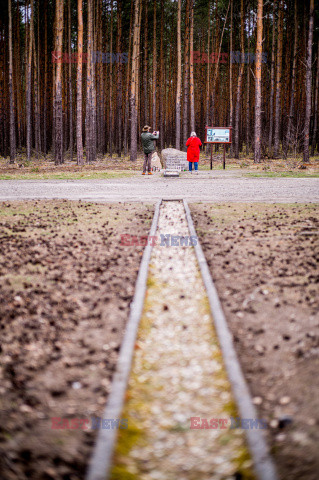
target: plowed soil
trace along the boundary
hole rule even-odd
[[[120,234],[147,235],[151,224],[154,206],[133,204],[106,205],[64,201],[5,202],[0,205],[0,308],[1,312],[0,377],[0,478],[4,480],[45,479],[77,480],[84,477],[96,433],[91,427],[91,418],[102,417],[132,298],[143,246],[122,246]],[[88,429],[52,429],[52,417],[67,419],[89,419]]]
[[[310,204],[306,205],[224,204],[193,204],[191,208],[193,219],[234,340],[239,359],[248,382],[260,417],[267,420],[268,426],[267,432],[268,440],[282,480],[317,480],[319,469],[319,299],[318,293],[319,271],[319,226],[318,205]]]

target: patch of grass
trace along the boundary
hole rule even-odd
[[[9,284],[14,291],[18,291],[23,290],[25,285],[32,285],[37,282],[38,278],[32,278],[31,276],[27,276],[24,274],[8,274],[3,277],[3,279],[10,283]]]
[[[112,171],[96,171],[74,172],[63,172],[57,173],[53,172],[45,173],[40,173],[38,168],[36,167],[32,169],[32,173],[25,173],[0,174],[0,180],[70,180],[93,179],[110,179],[117,178],[130,177],[134,175],[134,172]]]
[[[317,178],[319,177],[319,173],[293,172],[295,171],[288,171],[284,172],[265,172],[261,173],[253,172],[247,173],[243,176],[250,177],[259,177],[274,178],[278,177],[293,178]]]
[[[220,162],[213,162],[212,167],[212,171],[215,170],[222,170],[223,168],[223,166],[222,161]],[[225,169],[238,169],[239,167],[239,165],[230,163],[227,164],[227,158],[226,160]],[[199,163],[199,170],[210,170],[210,164],[206,164],[202,165]]]

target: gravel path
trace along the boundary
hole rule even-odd
[[[138,174],[126,179],[100,180],[7,180],[0,181],[0,200],[28,199],[43,198],[41,199],[63,198],[73,200],[100,201],[114,202],[123,201],[156,201],[160,198],[171,199],[180,199],[184,198],[188,201],[222,202],[229,201],[254,202],[280,202],[284,203],[303,202],[319,202],[319,178],[262,178],[244,177],[240,171],[212,171],[202,171],[197,175],[183,172],[180,178],[165,178],[158,173],[151,176],[142,177]]]
[[[133,366],[127,394],[128,401],[122,417],[128,418],[128,430],[120,431],[115,463],[112,478],[136,478],[143,480],[229,480],[241,475],[252,480],[250,470],[251,465],[245,445],[243,431],[239,429],[229,429],[229,416],[235,413],[230,387],[225,373],[220,350],[209,312],[206,293],[199,271],[193,247],[165,247],[158,244],[152,251],[146,301],[139,331]],[[179,202],[162,204],[159,221],[157,235],[189,235],[183,204]],[[205,429],[191,429],[191,417],[199,417],[209,421]],[[218,423],[214,428],[207,426],[213,417]]]

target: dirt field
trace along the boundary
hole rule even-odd
[[[0,204],[0,301],[1,319],[0,372],[0,476],[1,480],[48,479],[74,480],[83,478],[96,433],[92,428],[91,417],[102,416],[129,311],[143,246],[127,247],[120,244],[122,232],[146,236],[150,227],[154,206],[139,204],[102,205],[63,201],[31,201],[27,202],[8,202]],[[52,429],[52,417],[71,419],[91,419],[87,429]]]
[[[319,297],[318,293],[319,227],[318,204],[296,205],[192,204],[191,209],[198,234],[202,245],[225,312],[226,318],[233,334],[238,355],[260,416],[267,420],[269,427],[267,431],[268,439],[282,480],[317,480],[319,468],[319,376]]]

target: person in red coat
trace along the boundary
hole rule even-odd
[[[198,171],[198,164],[200,152],[200,148],[198,147],[202,146],[202,144],[201,140],[197,137],[195,132],[191,132],[191,137],[187,140],[186,145],[188,147],[187,152],[187,159],[189,163],[189,171],[192,172],[192,167],[194,162],[194,164],[195,171]]]

